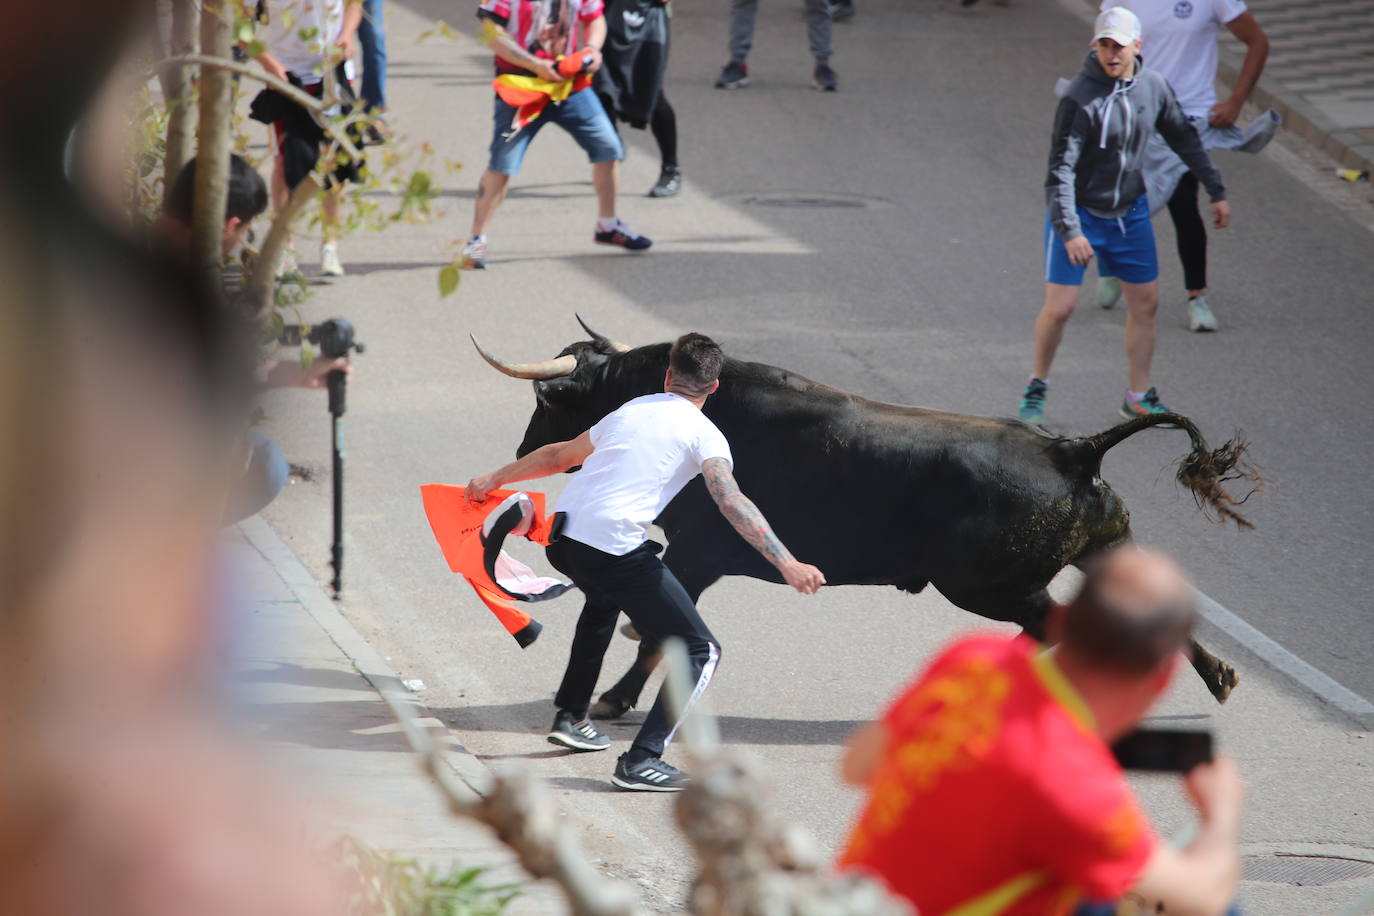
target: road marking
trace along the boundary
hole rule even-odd
[[[1374,704],[1362,697],[1305,661],[1201,591],[1195,589],[1200,614],[1208,621],[1222,630],[1258,657],[1299,683],[1324,701],[1349,714],[1357,716],[1374,716]]]

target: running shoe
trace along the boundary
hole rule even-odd
[[[1032,378],[1028,383],[1021,399],[1018,411],[1018,416],[1022,421],[1035,425],[1042,424],[1044,419],[1044,404],[1048,387],[1047,383],[1037,378]]]
[[[1097,286],[1097,304],[1104,309],[1112,309],[1122,297],[1122,287],[1119,279],[1112,277],[1100,277]]]
[[[462,269],[478,270],[485,269],[487,253],[487,241],[485,236],[473,236],[468,239],[461,252]]]
[[[320,271],[323,276],[336,277],[342,277],[345,272],[339,258],[337,242],[327,242],[322,245],[320,259]]]
[[[664,166],[657,182],[649,192],[647,196],[655,198],[663,198],[675,196],[680,192],[682,185],[682,170],[676,166]]]
[[[827,4],[827,11],[832,21],[842,21],[853,17],[855,13],[855,9],[853,0],[830,0]]]
[[[1139,401],[1133,400],[1129,392],[1125,396],[1120,411],[1121,415],[1128,419],[1155,414],[1173,413],[1170,409],[1161,403],[1155,388],[1151,387]]]
[[[626,762],[626,758],[623,754],[618,760],[611,780],[613,784],[623,789],[635,791],[676,792],[684,789],[689,781],[688,777],[679,770],[658,758],[650,758],[631,764]]]
[[[824,92],[837,92],[837,76],[834,70],[827,65],[819,65],[813,70],[812,85],[816,90]]]
[[[651,247],[652,241],[647,237],[640,235],[622,220],[617,219],[614,228],[607,230],[600,229],[600,223],[594,233],[594,241],[603,244],[619,246],[631,251],[643,251]]]
[[[571,713],[565,710],[559,710],[547,738],[549,742],[578,751],[598,751],[607,749],[611,742],[609,737],[599,732],[586,717],[579,720]]]
[[[1188,326],[1191,331],[1198,332],[1211,332],[1216,331],[1218,327],[1216,317],[1210,308],[1204,295],[1200,295],[1189,300],[1188,305],[1189,321]]]
[[[714,84],[717,89],[736,89],[745,87],[749,84],[748,69],[747,65],[742,62],[736,62],[732,61],[724,67]]]
[[[281,252],[276,268],[275,275],[276,279],[283,279],[300,273],[297,255],[294,247],[284,247]]]

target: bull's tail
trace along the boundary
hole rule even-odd
[[[1144,429],[1155,426],[1169,426],[1183,429],[1190,438],[1192,450],[1180,463],[1176,479],[1193,494],[1198,506],[1209,519],[1219,522],[1229,519],[1240,528],[1253,528],[1252,524],[1235,509],[1261,488],[1263,481],[1259,471],[1248,462],[1248,443],[1239,433],[1215,450],[1210,449],[1194,423],[1187,417],[1172,412],[1132,418],[1097,435],[1070,440],[1069,445],[1097,468],[1104,453],[1125,439]],[[1226,484],[1237,479],[1250,485],[1244,496],[1237,498],[1226,489]]]

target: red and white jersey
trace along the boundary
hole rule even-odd
[[[604,15],[604,0],[481,0],[478,16],[491,19],[502,25],[521,47],[538,57],[552,59],[574,52],[580,47],[582,27]],[[496,64],[498,72],[525,72],[521,69],[498,58]]]

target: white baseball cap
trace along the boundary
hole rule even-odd
[[[1128,45],[1141,39],[1142,27],[1139,19],[1133,12],[1123,7],[1114,7],[1099,13],[1095,23],[1094,42],[1103,38],[1108,38],[1123,46]]]

